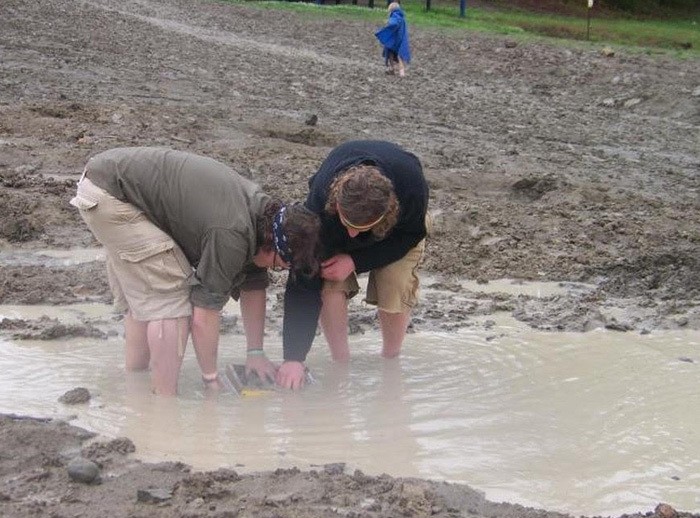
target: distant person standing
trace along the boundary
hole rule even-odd
[[[387,68],[386,73],[392,75],[398,73],[399,77],[404,77],[406,66],[411,62],[411,56],[409,43],[408,28],[405,19],[405,15],[398,2],[391,2],[388,7],[389,18],[386,25],[375,32],[375,36],[383,46],[383,50],[382,54],[385,60],[385,64]]]

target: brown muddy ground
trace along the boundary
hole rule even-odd
[[[69,266],[30,256],[32,250],[96,246],[68,201],[85,160],[91,155],[116,146],[163,145],[205,154],[229,163],[279,197],[303,200],[306,181],[332,146],[351,138],[382,138],[398,142],[421,157],[431,188],[431,207],[436,223],[424,269],[439,279],[416,312],[413,327],[448,330],[473,324],[473,316],[505,311],[539,329],[584,331],[599,327],[640,334],[660,329],[700,328],[700,62],[692,57],[585,46],[543,43],[469,33],[412,30],[413,63],[406,78],[385,77],[372,23],[320,18],[212,2],[184,0],[2,0],[0,10],[0,304],[53,304],[110,300],[100,262]],[[197,475],[180,465],[142,465],[128,457],[128,440],[90,445],[85,433],[61,423],[4,417],[0,421],[0,514],[7,516],[494,516],[547,516],[545,512],[489,503],[467,487],[345,473],[335,465],[311,473],[283,472],[241,476],[226,470]],[[504,278],[565,282],[568,294],[541,298],[461,292],[456,279],[490,280]],[[0,329],[16,338],[107,335],[91,323],[77,329],[46,319],[28,322],[4,321]],[[81,450],[101,467],[101,484],[85,485],[68,481],[66,460]],[[374,325],[370,311],[353,314],[354,330]],[[273,307],[270,325],[279,325],[279,307]]]

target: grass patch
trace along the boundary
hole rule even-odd
[[[459,17],[459,1],[432,3],[431,11],[426,11],[424,0],[401,0],[409,26],[475,31],[511,35],[528,35],[569,40],[586,40],[587,34],[586,10],[581,16],[553,15],[516,10],[470,7],[468,0],[465,18]],[[638,20],[626,18],[612,18],[608,16],[597,18],[593,9],[590,26],[590,41],[597,43],[679,51],[695,57],[700,55],[700,20],[690,17],[680,20]],[[317,5],[313,3],[271,1],[225,0],[234,3],[243,3],[269,9],[292,10],[312,17],[347,17],[375,22],[379,28],[386,19],[385,1],[375,0],[375,9],[368,9],[366,1],[361,5],[341,4]]]

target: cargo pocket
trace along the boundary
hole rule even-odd
[[[193,274],[193,270],[180,248],[172,241],[164,241],[166,242],[150,243],[133,249],[121,251],[118,254],[121,260],[132,265],[136,276],[152,290],[158,293],[167,293],[183,289],[188,286],[188,280]]]
[[[94,199],[82,192],[78,192],[75,197],[72,198],[69,203],[75,207],[82,211],[86,211],[91,209],[98,205],[98,201]]]

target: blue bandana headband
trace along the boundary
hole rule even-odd
[[[272,226],[273,234],[273,241],[275,249],[280,258],[286,263],[291,264],[292,260],[291,252],[286,234],[284,233],[283,224],[282,224],[286,208],[284,205],[274,217]]]

